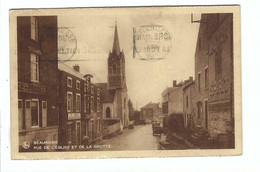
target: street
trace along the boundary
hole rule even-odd
[[[157,150],[158,148],[158,142],[160,138],[159,136],[153,136],[152,130],[152,126],[153,125],[150,124],[146,125],[141,125],[135,126],[135,128],[131,130],[129,129],[125,129],[123,133],[121,134],[108,139],[104,139],[98,144],[105,145],[110,145],[110,148],[103,148],[102,150],[151,150]]]

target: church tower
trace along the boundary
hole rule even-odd
[[[123,51],[120,50],[119,38],[118,36],[117,23],[115,23],[114,42],[113,41],[112,53],[111,51],[109,52],[108,63],[108,90],[119,89],[123,89],[126,87],[125,70],[125,60]]]

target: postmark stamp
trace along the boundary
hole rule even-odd
[[[66,27],[59,27],[58,30],[58,51],[59,61],[66,61],[70,59],[74,56],[77,51],[77,40],[74,34],[71,30]]]
[[[168,55],[171,50],[171,41],[172,37],[171,35],[163,26],[159,25],[144,25],[139,27],[133,28],[133,57],[142,60],[159,60],[163,59]]]

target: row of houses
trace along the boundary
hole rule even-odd
[[[115,26],[115,33],[112,51],[109,53],[108,62],[108,83],[96,83],[92,82],[93,75],[89,74],[81,74],[79,65],[69,66],[65,63],[58,60],[58,38],[57,16],[26,16],[24,17],[17,17],[17,29],[18,51],[17,55],[18,59],[18,108],[19,130],[19,151],[33,151],[33,145],[44,144],[47,145],[71,145],[90,144],[101,139],[105,136],[112,134],[121,130],[128,125],[129,120],[128,113],[128,99],[125,74],[125,66],[124,53],[120,50],[117,26]],[[25,145],[32,145],[30,149]]]
[[[199,127],[208,132],[211,138],[217,138],[220,136],[224,136],[228,143],[228,147],[234,147],[234,107],[233,58],[233,18],[232,14],[226,14],[202,14],[201,17],[195,55],[195,81],[192,76],[187,80],[177,83],[176,79],[173,82],[173,86],[165,89],[162,94],[162,100],[163,114],[167,116],[174,113],[183,113],[184,125],[186,129],[192,129]]]

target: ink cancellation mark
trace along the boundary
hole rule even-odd
[[[171,49],[171,39],[172,39],[171,35],[163,26],[159,25],[145,25],[135,28],[133,28],[133,58],[136,58],[142,60],[160,60],[166,58],[166,57],[169,53]]]
[[[59,61],[67,61],[71,59],[76,53],[78,51],[77,48],[77,40],[75,36],[71,30],[70,30],[66,27],[59,27],[58,30],[58,51]]]

